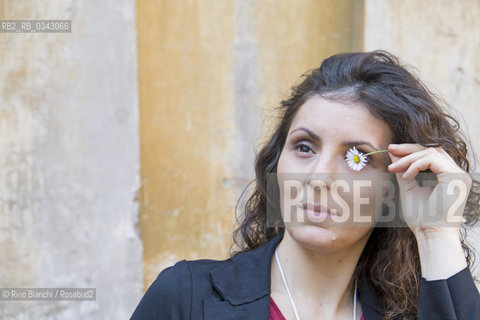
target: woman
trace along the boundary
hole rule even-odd
[[[470,273],[471,251],[464,243],[465,233],[460,232],[461,222],[451,218],[452,199],[449,195],[451,182],[462,185],[454,198],[457,210],[469,226],[477,223],[479,212],[478,182],[470,177],[466,145],[458,131],[458,122],[443,111],[432,94],[392,55],[383,51],[337,54],[325,60],[320,67],[307,74],[302,82],[293,89],[290,97],[282,103],[281,115],[275,131],[259,153],[256,162],[256,184],[234,238],[240,249],[229,259],[222,261],[204,260],[182,261],[162,271],[148,290],[133,314],[132,319],[443,319],[480,319],[480,297]],[[378,222],[383,211],[394,211],[395,206],[372,206],[379,198],[377,194],[367,190],[366,197],[348,191],[348,184],[339,192],[337,181],[347,181],[365,174],[376,186],[388,174],[395,182],[394,203],[398,205],[403,219],[399,227],[381,227]],[[434,173],[436,185],[427,187],[418,181],[422,170]],[[348,215],[350,208],[356,208],[362,216],[362,223],[356,223],[355,216],[346,223],[340,219]],[[427,223],[423,216],[435,216],[433,223]],[[383,186],[380,198],[387,197],[387,191]],[[363,199],[368,199],[363,207],[356,205]],[[297,190],[290,194],[292,185]]]

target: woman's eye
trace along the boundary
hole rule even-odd
[[[300,143],[295,145],[294,149],[300,152],[305,153],[313,152],[313,150],[307,145],[303,143]]]

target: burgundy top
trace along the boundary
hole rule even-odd
[[[286,320],[285,318],[274,301],[273,298],[270,297],[270,315],[269,320]],[[361,316],[361,320],[365,320],[363,314]]]

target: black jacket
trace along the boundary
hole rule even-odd
[[[270,276],[271,260],[275,249],[283,237],[283,231],[260,248],[242,253],[223,261],[208,260],[180,261],[162,271],[146,292],[132,315],[132,320],[149,319],[175,320],[180,319],[231,320],[268,320],[270,303]],[[453,320],[480,320],[480,296],[472,278],[469,268],[466,268],[447,279],[430,281],[420,278],[420,293],[418,305],[418,319]],[[383,320],[384,302],[377,295],[372,285],[365,279],[360,279],[358,286],[358,296],[361,303],[365,320]]]

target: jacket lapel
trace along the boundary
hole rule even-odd
[[[232,319],[268,319],[269,315],[270,301],[270,277],[271,259],[275,249],[282,239],[284,234],[283,228],[278,235],[273,238],[262,246],[256,249],[236,255],[210,271],[212,285],[224,300],[204,300],[204,313],[205,319],[217,319],[221,320]]]

